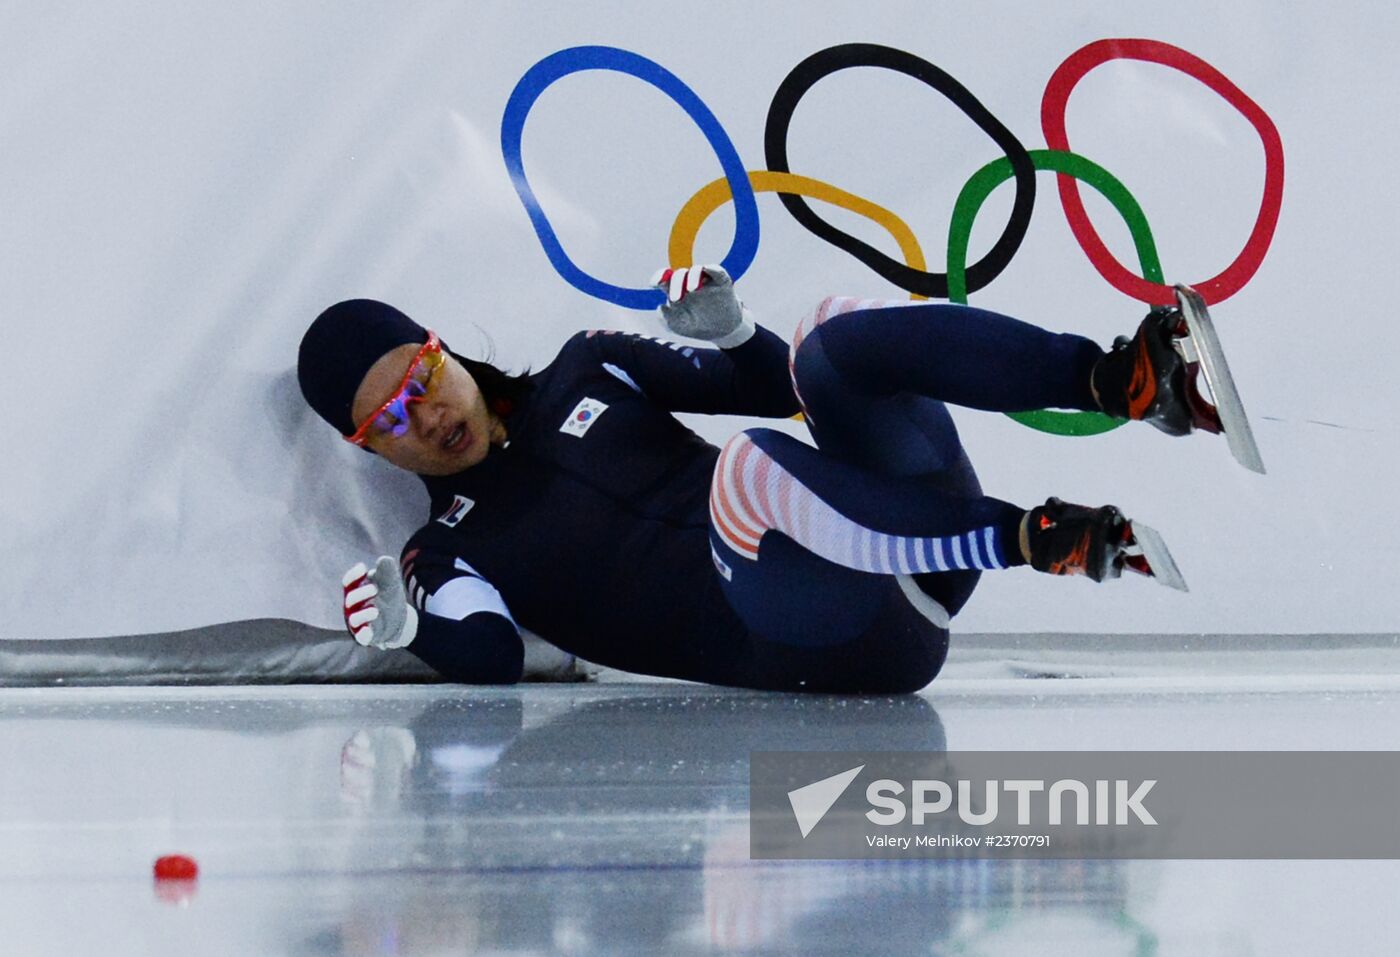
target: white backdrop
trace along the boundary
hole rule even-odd
[[[1164,532],[1194,590],[1181,596],[1136,579],[1103,587],[1016,571],[988,576],[958,626],[967,631],[1293,632],[1394,630],[1400,619],[1397,567],[1396,297],[1391,290],[1398,191],[1388,170],[1400,144],[1400,74],[1392,48],[1400,18],[1393,4],[1150,2],[779,4],[286,3],[195,4],[165,0],[10,5],[0,40],[0,352],[8,411],[0,487],[0,534],[9,566],[0,580],[0,639],[141,634],[265,616],[335,626],[341,571],[356,559],[396,551],[427,508],[417,481],[346,445],[302,404],[293,375],[297,342],[310,319],[334,300],[381,297],[439,330],[458,352],[481,353],[488,337],[504,366],[544,365],[568,333],[587,326],[658,331],[651,317],[583,295],[551,267],[507,175],[499,138],[503,109],[514,85],[541,57],[580,44],[614,45],[653,59],[678,75],[718,117],[749,170],[764,168],[763,124],[771,96],[792,66],[823,47],[856,41],[889,44],[934,62],[967,86],[1029,149],[1045,147],[1039,109],[1046,80],[1071,52],[1101,37],[1146,37],[1177,45],[1212,63],[1269,113],[1281,134],[1287,161],[1282,216],[1264,264],[1241,292],[1214,308],[1270,472],[1262,478],[1240,469],[1216,437],[1172,441],[1142,426],[1081,440],[1036,433],[997,415],[958,411],[958,423],[989,493],[1030,506],[1049,496],[1117,504]],[[524,129],[525,170],[566,249],[584,270],[618,285],[639,285],[666,260],[666,238],[682,202],[721,170],[698,128],[657,89],[618,73],[567,76],[542,94]],[[1072,147],[1121,178],[1146,209],[1169,280],[1197,281],[1219,273],[1245,243],[1260,204],[1265,158],[1255,130],[1200,82],[1161,66],[1115,61],[1095,70],[1077,87],[1067,110]],[[857,68],[821,81],[797,108],[788,145],[792,168],[887,206],[907,221],[940,272],[953,200],[970,174],[1000,153],[937,92],[890,71]],[[1050,174],[1042,174],[1031,230],[1009,268],[971,302],[1102,341],[1131,330],[1144,310],[1097,274],[1071,235]],[[762,242],[739,290],[763,322],[787,336],[807,306],[828,292],[897,297],[903,292],[799,226],[770,193],[759,197]],[[973,234],[974,259],[992,245],[1012,205],[1009,184],[994,193]],[[701,230],[698,259],[716,261],[728,250],[735,217],[726,206]],[[1129,237],[1108,205],[1090,198],[1090,214],[1121,261],[1134,265]],[[893,254],[894,244],[872,224],[824,206],[821,214]],[[749,422],[695,417],[687,421],[716,442]]]

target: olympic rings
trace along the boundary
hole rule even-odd
[[[1025,238],[1034,202],[1037,170],[1055,171],[1063,208],[1074,235],[1097,271],[1120,292],[1153,305],[1174,302],[1171,288],[1165,285],[1153,237],[1141,208],[1122,183],[1098,165],[1070,151],[1065,126],[1066,103],[1075,86],[1090,70],[1114,58],[1136,59],[1168,66],[1199,80],[1233,106],[1252,124],[1265,146],[1264,194],[1253,231],[1237,258],[1216,277],[1194,284],[1209,302],[1219,302],[1239,291],[1256,273],[1271,244],[1281,207],[1284,173],[1282,143],[1275,125],[1265,112],[1214,67],[1184,50],[1154,40],[1100,40],[1075,51],[1053,74],[1042,97],[1042,126],[1050,149],[1029,152],[968,90],[938,67],[902,50],[869,44],[846,44],[825,49],[802,61],[782,82],[768,110],[764,141],[769,170],[746,171],[730,139],[712,113],[684,83],[653,61],[621,49],[597,46],[568,48],[539,61],[523,76],[509,98],[502,123],[502,147],[508,171],[550,261],[564,279],[587,294],[629,308],[650,310],[662,303],[661,291],[613,286],[585,274],[565,254],[525,177],[520,147],[526,115],[545,88],[569,73],[592,69],[616,70],[640,78],[670,96],[700,127],[720,161],[725,176],[703,187],[685,203],[670,232],[668,255],[672,267],[690,265],[697,231],[717,208],[732,199],[735,203],[736,234],[723,264],[735,279],[747,271],[756,253],[759,234],[756,192],[777,192],[782,203],[803,227],[852,255],[918,300],[931,295],[966,304],[969,293],[990,284],[1006,267]],[[795,106],[815,83],[834,72],[854,66],[880,66],[918,79],[947,97],[1000,146],[1006,156],[983,167],[966,183],[956,202],[949,231],[947,274],[928,272],[923,252],[912,230],[894,212],[823,182],[790,173],[785,142]],[[1128,225],[1144,275],[1138,277],[1117,262],[1094,230],[1079,195],[1079,180],[1103,193]],[[999,184],[1014,176],[1017,191],[1008,225],[987,256],[970,267],[965,263],[974,221],[985,200]],[[901,263],[823,221],[802,198],[818,199],[859,214],[883,227],[897,242],[906,262]],[[1092,435],[1117,427],[1121,422],[1099,414],[1041,411],[1010,415],[1031,428],[1062,435]]]
[[[892,212],[874,203],[821,181],[789,173],[758,170],[747,173],[753,191],[801,195],[820,200],[865,217],[881,226],[894,238],[911,269],[922,271],[926,268],[925,257],[914,233],[906,223]],[[693,264],[694,241],[702,225],[714,211],[732,198],[728,180],[722,178],[709,183],[694,194],[681,209],[671,231],[668,252],[669,263],[674,269]],[[928,297],[913,292],[910,299],[921,300]]]
[[[686,84],[655,62],[626,50],[602,46],[581,46],[561,50],[539,61],[520,79],[506,103],[501,132],[502,149],[514,188],[524,205],[547,256],[562,277],[580,291],[627,308],[652,310],[664,302],[664,293],[652,287],[631,288],[612,285],[590,276],[572,262],[557,238],[526,177],[520,150],[525,119],[537,99],[551,83],[572,73],[596,69],[617,71],[636,77],[660,90],[680,106],[702,131],[717,156],[735,199],[736,231],[731,247],[722,264],[736,280],[748,269],[756,253],[759,237],[759,222],[756,200],[743,164],[733,143],[715,116]]]
[[[1138,39],[1118,39],[1093,42],[1072,54],[1054,71],[1042,99],[1042,128],[1051,150],[1070,151],[1065,123],[1066,102],[1074,87],[1090,70],[1113,59],[1134,59],[1165,65],[1197,79],[1226,100],[1252,124],[1262,140],[1265,153],[1265,181],[1260,210],[1250,237],[1236,259],[1219,276],[1192,284],[1208,303],[1220,302],[1239,291],[1257,271],[1271,243],[1281,208],[1284,177],[1284,158],[1280,135],[1268,114],[1214,67],[1185,50],[1157,41]],[[1118,262],[1098,236],[1084,208],[1075,179],[1062,173],[1058,178],[1061,201],[1073,233],[1098,272],[1117,289],[1134,298],[1152,304],[1173,304],[1175,300],[1171,287],[1135,276]]]
[[[889,69],[915,78],[943,94],[997,144],[1009,158],[1016,177],[1016,197],[1006,229],[985,257],[968,269],[968,282],[974,291],[988,285],[1006,268],[1026,235],[1035,201],[1036,179],[1032,163],[1020,141],[961,84],[939,67],[902,50],[873,44],[853,43],[826,48],[802,61],[783,80],[770,105],[765,128],[765,160],[772,171],[789,172],[786,141],[792,116],[799,101],[816,82],[832,73],[852,67],[871,66]],[[798,196],[782,193],[779,199],[798,222],[820,238],[852,254],[878,274],[906,291],[943,298],[948,294],[946,274],[928,272],[899,263],[869,245],[825,222]]]
[[[1048,170],[1083,181],[1100,192],[1117,210],[1130,230],[1145,278],[1161,284],[1163,276],[1154,240],[1147,220],[1139,204],[1123,184],[1100,166],[1076,154],[1051,150],[1032,150],[1029,154],[1037,170]],[[951,301],[962,304],[968,301],[965,265],[970,238],[977,213],[993,190],[1013,174],[1008,160],[1000,159],[986,165],[968,180],[955,202],[948,242],[948,277]],[[1086,436],[1111,431],[1127,422],[1094,412],[1062,412],[1044,410],[1036,412],[1008,413],[1009,417],[1033,429],[1060,435]]]

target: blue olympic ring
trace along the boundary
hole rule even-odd
[[[633,288],[611,285],[590,275],[574,264],[562,247],[526,178],[520,151],[526,115],[544,90],[557,80],[572,73],[596,69],[611,70],[631,75],[659,89],[683,109],[701,130],[717,156],[734,197],[736,228],[731,247],[721,265],[737,280],[751,265],[758,247],[760,229],[757,202],[747,172],[730,138],[716,117],[690,88],[664,67],[636,53],[607,46],[581,46],[561,50],[539,61],[519,80],[506,105],[501,132],[502,150],[511,179],[550,261],[564,279],[584,293],[626,308],[651,311],[662,304],[665,294],[653,287]]]

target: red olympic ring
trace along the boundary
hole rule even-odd
[[[1042,126],[1049,149],[1070,152],[1065,124],[1066,102],[1077,83],[1092,69],[1113,59],[1133,59],[1161,64],[1192,76],[1218,94],[1247,119],[1262,139],[1265,155],[1265,181],[1260,210],[1253,229],[1242,251],[1226,269],[1213,278],[1192,284],[1208,303],[1219,303],[1240,290],[1256,273],[1271,243],[1281,208],[1284,178],[1283,146],[1276,127],[1266,112],[1214,67],[1189,52],[1163,42],[1141,39],[1104,39],[1089,44],[1072,54],[1057,68],[1047,84],[1042,101]],[[1121,265],[1100,239],[1085,210],[1075,178],[1058,173],[1058,188],[1065,213],[1074,235],[1097,271],[1115,288],[1133,298],[1154,305],[1175,305],[1173,287],[1147,281]]]

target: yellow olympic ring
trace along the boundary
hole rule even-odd
[[[922,271],[926,270],[926,261],[916,237],[908,225],[894,213],[874,203],[821,181],[791,173],[757,170],[747,172],[754,192],[792,193],[823,201],[863,216],[881,226],[895,239],[909,267]],[[673,225],[668,244],[668,256],[671,269],[693,265],[694,243],[700,229],[709,216],[723,204],[732,200],[732,191],[726,178],[719,178],[700,189],[684,204]],[[927,300],[926,296],[911,292],[911,300]],[[791,418],[801,421],[804,417],[799,413]]]
[[[790,173],[761,170],[747,172],[753,191],[796,194],[828,203],[862,216],[883,227],[898,244],[906,262],[912,269],[926,271],[926,262],[918,241],[910,227],[894,213],[874,203],[821,181]],[[673,225],[668,244],[668,256],[671,269],[693,265],[694,244],[700,228],[712,213],[725,203],[732,201],[732,192],[726,178],[719,178],[700,189],[682,207]],[[911,293],[912,300],[926,300],[926,296]]]

